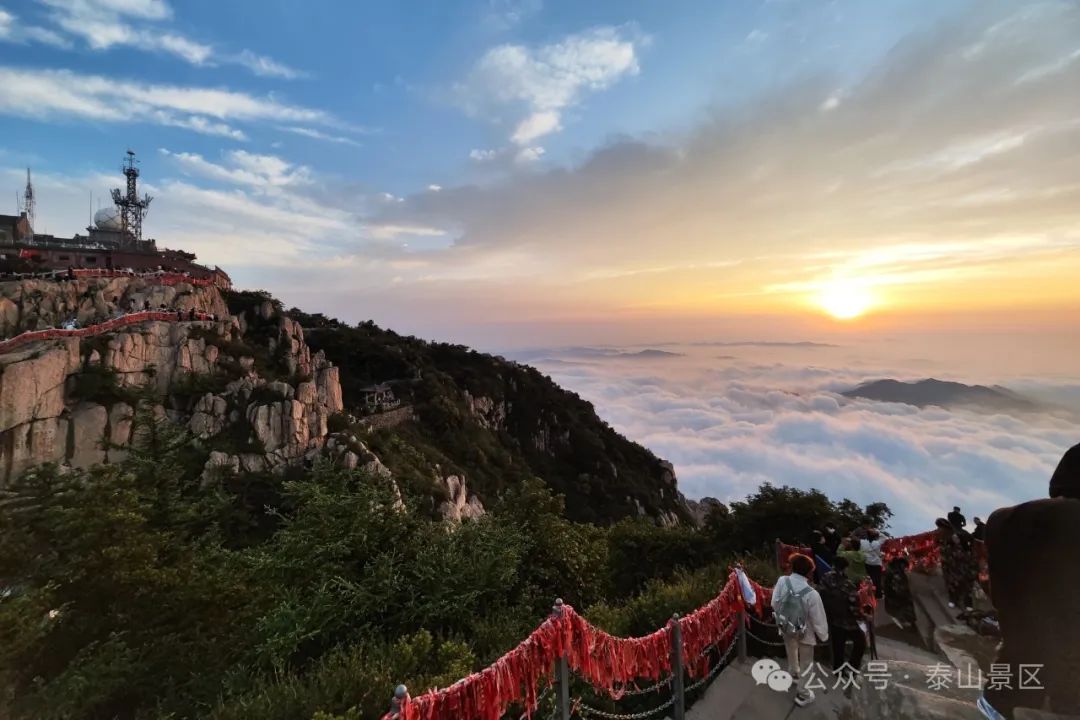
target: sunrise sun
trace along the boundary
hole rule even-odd
[[[850,320],[865,314],[874,304],[874,296],[868,284],[849,279],[835,279],[824,284],[819,291],[815,299],[816,303],[830,315],[839,320]]]

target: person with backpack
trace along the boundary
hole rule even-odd
[[[858,594],[858,588],[846,574],[847,562],[845,558],[839,556],[834,562],[833,570],[825,574],[820,585],[820,593],[828,624],[828,630],[832,645],[832,666],[835,674],[846,664],[858,672],[866,646],[866,637],[859,623],[865,619]],[[853,645],[850,658],[845,658],[846,643],[850,639]]]
[[[812,703],[815,698],[813,691],[806,687],[806,673],[814,663],[814,650],[816,642],[826,642],[829,638],[828,622],[821,597],[808,581],[815,569],[813,561],[804,554],[795,554],[790,557],[791,570],[790,574],[779,577],[774,587],[771,604],[777,624],[784,642],[788,664],[788,672],[797,680],[795,703],[801,707]]]

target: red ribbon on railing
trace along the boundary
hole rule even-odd
[[[646,636],[635,638],[617,638],[595,627],[569,606],[563,606],[561,613],[548,619],[522,643],[487,668],[441,690],[432,690],[415,698],[403,698],[398,720],[498,720],[512,703],[523,704],[527,717],[536,709],[538,685],[553,682],[554,663],[565,656],[569,668],[598,689],[617,699],[628,684],[640,679],[655,681],[671,672],[671,623]],[[681,620],[684,665],[691,677],[703,677],[708,671],[707,648],[713,645],[721,647],[733,640],[737,627],[737,613],[745,606],[736,577],[733,572],[717,597]],[[754,612],[761,613],[769,590],[750,580],[757,596]]]
[[[802,554],[812,559],[815,557],[811,548],[803,546],[790,545],[777,540],[776,545],[776,562],[782,574],[790,573],[790,559],[793,554]]]
[[[187,283],[198,286],[209,286],[215,284],[212,278],[199,278],[181,273],[165,271],[156,271],[141,273],[111,269],[74,269],[69,273],[76,278],[89,277],[127,277],[154,278],[164,285],[173,285],[181,283]],[[62,277],[65,271],[59,271]]]
[[[0,353],[5,353],[27,343],[66,337],[87,337],[108,332],[124,327],[148,321],[190,321],[190,312],[146,311],[139,311],[84,328],[68,329],[53,329],[25,332],[13,338],[0,342]],[[195,316],[196,321],[211,320],[210,314],[198,312]]]
[[[909,569],[925,571],[938,566],[940,562],[940,550],[937,531],[929,531],[920,534],[888,539],[882,545],[882,558],[885,565],[898,556],[907,556],[909,563]]]

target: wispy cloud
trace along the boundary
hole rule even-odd
[[[294,79],[306,77],[307,73],[297,70],[266,56],[259,55],[248,50],[244,50],[233,58],[235,62],[247,68],[257,75],[261,76],[288,79]]]
[[[362,147],[362,143],[352,138],[345,136],[330,134],[313,128],[298,126],[284,126],[279,128],[283,131],[317,140],[338,144],[350,145],[356,147]]]
[[[145,122],[162,125],[183,127],[201,133],[243,140],[244,133],[229,123],[242,122],[285,121],[327,123],[335,121],[322,111],[284,103],[269,97],[259,97],[240,92],[211,88],[148,84],[93,75],[85,75],[63,70],[43,70],[0,66],[0,85],[5,89],[0,95],[0,114],[49,120],[59,120],[75,118],[109,122]]]
[[[169,54],[195,66],[211,66],[219,64],[233,64],[245,67],[256,75],[288,79],[304,77],[304,73],[273,59],[245,49],[238,53],[225,53],[207,43],[198,41],[169,28],[167,22],[173,18],[173,8],[164,0],[38,0],[49,9],[49,18],[64,35],[48,29],[35,28],[29,37],[63,47],[71,45],[67,38],[78,38],[93,50],[103,51],[120,46],[132,47],[148,52]]]
[[[171,159],[185,172],[195,176],[247,187],[262,193],[276,193],[286,188],[309,185],[313,182],[311,170],[305,166],[297,166],[277,156],[250,153],[243,150],[234,150],[225,154],[224,163],[216,163],[206,160],[200,154],[184,152],[174,153],[162,147],[161,154]]]
[[[35,42],[59,48],[69,48],[72,43],[59,34],[49,29],[24,23],[14,14],[0,6],[0,42],[6,42],[20,44]]]

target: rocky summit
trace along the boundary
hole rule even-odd
[[[0,355],[0,484],[10,484],[26,469],[45,462],[78,468],[119,461],[132,441],[139,407],[183,427],[202,460],[203,483],[219,477],[281,472],[325,459],[349,468],[361,467],[407,486],[431,514],[456,521],[477,517],[514,482],[537,476],[566,496],[568,516],[601,523],[643,515],[667,525],[689,518],[671,467],[601,422],[590,405],[531,368],[455,346],[428,343],[363,324],[355,328],[295,310],[284,313],[279,303],[263,293],[238,293],[182,282],[166,286],[146,277],[27,279],[0,283],[0,326],[5,337],[56,326],[74,318],[83,328],[134,308],[163,307],[178,313],[177,319],[142,322],[109,332],[31,342]]]

